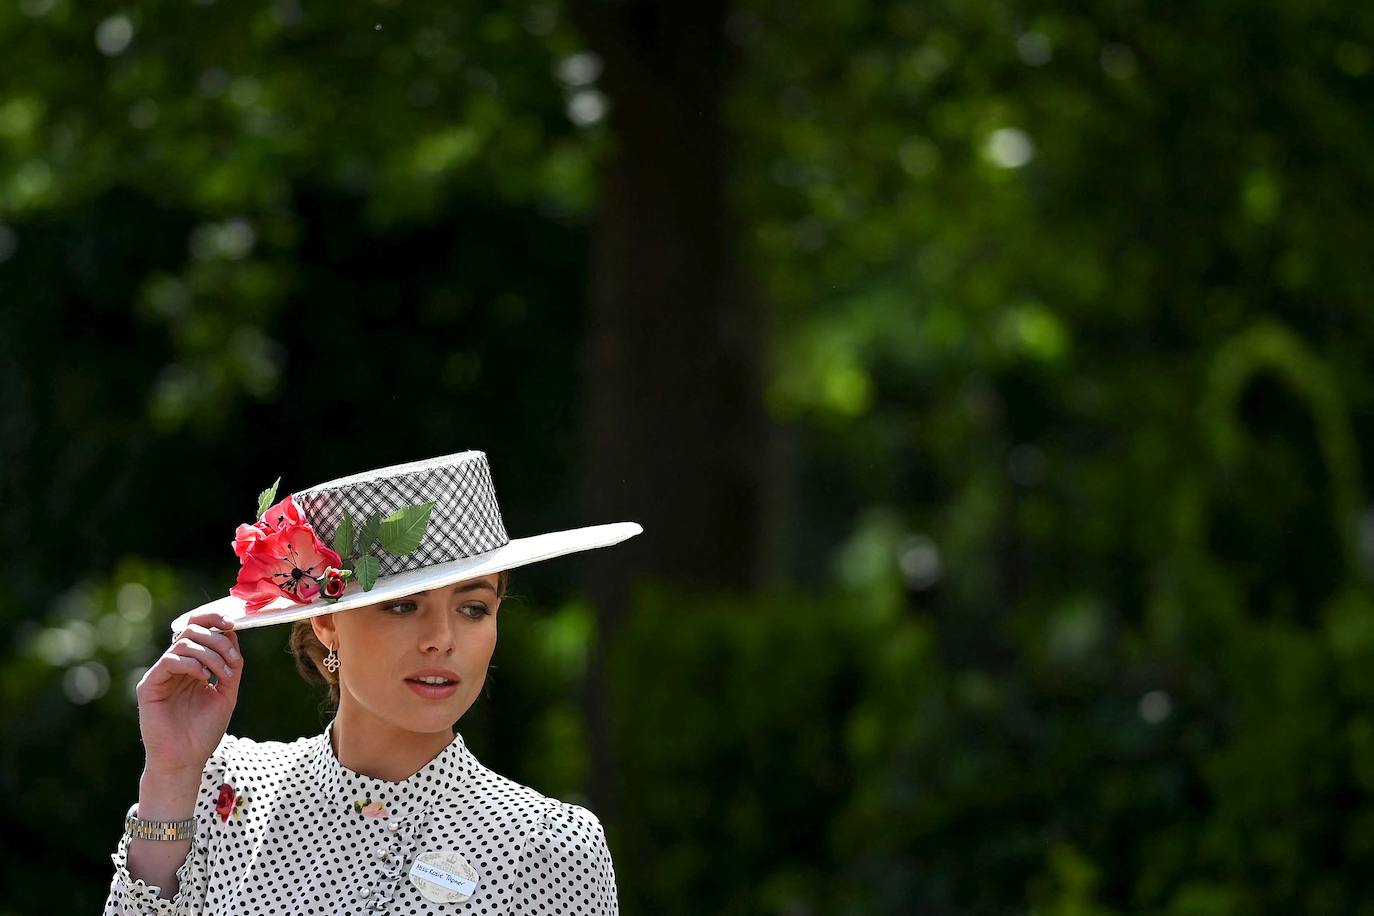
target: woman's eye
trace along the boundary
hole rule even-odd
[[[382,606],[382,611],[388,615],[399,616],[408,614],[417,609],[417,604],[412,601],[393,601]],[[459,610],[464,616],[468,616],[470,619],[477,620],[487,616],[490,612],[486,606],[481,604],[462,606]]]

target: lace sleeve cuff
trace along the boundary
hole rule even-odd
[[[193,839],[185,859],[176,871],[178,886],[177,894],[170,899],[161,896],[161,887],[133,878],[127,868],[127,852],[132,837],[123,833],[115,851],[111,856],[115,869],[110,896],[105,912],[106,916],[189,916],[199,912],[199,905],[191,902],[203,899],[204,865],[205,860],[204,847],[199,835]]]

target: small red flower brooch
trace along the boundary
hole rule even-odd
[[[240,820],[247,801],[245,796],[237,793],[231,785],[226,783],[220,787],[215,806],[216,813],[220,816],[222,821],[227,822],[231,816],[236,820]]]
[[[321,597],[330,603],[341,598],[350,580],[356,577],[364,591],[370,591],[380,573],[380,550],[397,557],[412,554],[424,539],[433,502],[404,507],[385,517],[376,512],[363,521],[356,540],[354,519],[345,511],[330,548],[321,541],[291,495],[273,504],[280,479],[258,496],[258,522],[238,525],[232,546],[242,565],[230,593],[244,601],[246,613],[253,614],[283,596],[299,604],[308,604]]]

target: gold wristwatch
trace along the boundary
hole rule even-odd
[[[136,815],[137,803],[133,803],[126,814],[125,832],[135,838],[163,841],[189,840],[194,836],[196,821],[194,816],[180,821],[148,820],[141,819]]]

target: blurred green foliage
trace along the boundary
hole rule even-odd
[[[1363,469],[1369,466],[1374,335],[1374,14],[1357,2],[1050,3],[739,0],[727,24],[744,60],[730,94],[735,195],[774,315],[768,404],[795,442],[786,589],[732,596],[646,582],[612,651],[614,726],[626,797],[609,831],[626,912],[1108,914],[1374,913],[1367,862],[1374,851],[1374,537]],[[226,542],[256,493],[280,473],[288,489],[349,471],[472,445],[491,451],[512,532],[573,525],[587,223],[608,131],[597,68],[557,5],[533,2],[257,4],[147,2],[99,10],[62,0],[24,0],[0,13],[7,77],[0,89],[0,602],[6,633],[0,691],[0,829],[15,838],[0,865],[8,912],[88,911],[108,880],[108,855],[141,765],[130,687],[180,608],[223,591],[233,572]],[[487,694],[462,725],[482,760],[543,790],[576,799],[588,766],[576,696],[594,627],[561,566],[519,575]],[[266,740],[317,731],[321,714],[285,659],[282,633],[244,640],[253,674],[233,729]]]

